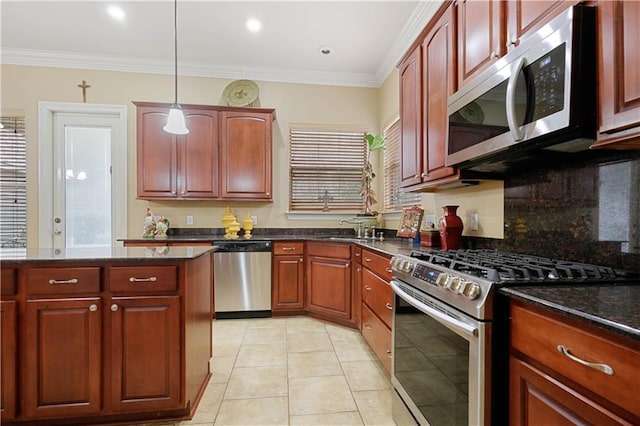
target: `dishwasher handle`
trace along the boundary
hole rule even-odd
[[[239,240],[237,241],[217,241],[213,243],[217,248],[216,253],[232,252],[272,252],[272,245],[271,241],[253,241]]]

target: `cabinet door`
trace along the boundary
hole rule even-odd
[[[509,399],[510,415],[509,424],[513,426],[538,425],[574,425],[579,424],[610,425],[627,425],[631,424],[588,398],[523,361],[511,356],[509,373],[510,377]]]
[[[604,1],[598,3],[598,23],[600,35],[598,58],[598,80],[600,111],[600,121],[598,143],[594,146],[607,146],[611,142],[615,142],[636,139],[629,142],[629,146],[639,148],[640,126],[640,45],[638,41],[640,37],[640,2],[628,1]]]
[[[139,198],[177,198],[177,179],[178,167],[176,137],[163,130],[169,111],[165,109],[146,107],[137,107],[137,194]]]
[[[508,13],[507,20],[507,37],[506,42],[509,47],[516,46],[527,34],[540,28],[551,18],[551,14],[557,12],[578,2],[574,0],[509,0],[507,3]],[[557,7],[562,6],[562,8]]]
[[[302,309],[304,302],[303,296],[304,260],[302,256],[273,256],[273,281],[272,310]]]
[[[180,380],[182,344],[180,332],[180,296],[147,297],[124,297],[112,298],[110,307],[111,333],[110,345],[112,365],[111,380],[111,406],[117,412],[142,411],[180,407]]]
[[[500,0],[476,1],[465,0],[457,3],[458,45],[458,82],[460,86],[467,82],[470,78],[485,69],[495,60],[506,53],[505,34],[505,9],[504,2]]]
[[[422,91],[421,84],[421,51],[419,46],[406,59],[399,67],[400,103],[401,149],[401,187],[406,187],[421,183],[422,165],[422,128],[421,95]]]
[[[99,413],[102,408],[102,304],[100,298],[79,298],[77,299],[60,299],[30,300],[26,301],[24,329],[25,335],[23,379],[24,416],[29,417],[63,417]]]
[[[221,197],[226,198],[271,200],[272,182],[272,126],[273,114],[267,113],[237,112],[226,111],[221,113]]]
[[[16,380],[17,356],[16,301],[0,301],[0,308],[1,341],[0,400],[0,416],[2,421],[7,421],[15,417],[16,407]]]
[[[336,318],[351,321],[352,315],[351,260],[325,258],[325,257],[309,256],[307,268],[308,280],[307,278],[306,306],[309,311],[327,315]]]
[[[425,39],[422,46],[423,52],[423,67],[424,71],[423,84],[424,107],[423,111],[424,129],[423,151],[425,155],[423,159],[423,171],[426,175],[423,180],[432,181],[456,175],[457,171],[450,167],[445,167],[446,143],[448,136],[448,122],[447,105],[448,97],[455,92],[456,87],[455,74],[455,53],[454,8],[450,6]]]
[[[218,194],[218,144],[219,132],[217,111],[199,110],[184,110],[186,123],[190,133],[177,138],[179,162],[178,185],[181,198],[216,198]]]

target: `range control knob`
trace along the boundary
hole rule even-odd
[[[473,282],[467,282],[463,289],[462,290],[462,294],[469,298],[469,299],[473,299],[477,298],[480,294],[480,287],[477,283]]]
[[[390,259],[390,264],[393,270],[398,268],[398,264],[400,261],[400,259],[398,257],[394,256]]]
[[[447,282],[450,277],[448,274],[444,273],[440,273],[436,279],[436,284],[442,287],[446,287],[447,283]]]
[[[450,290],[455,293],[459,293],[460,288],[464,285],[464,280],[461,280],[463,279],[456,277],[454,277],[449,280],[447,287]]]
[[[402,262],[402,266],[401,269],[405,272],[409,273],[413,271],[414,265],[411,261],[407,260],[406,260]]]

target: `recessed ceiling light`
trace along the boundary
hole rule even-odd
[[[261,30],[262,28],[262,24],[258,19],[254,18],[250,18],[246,21],[245,25],[248,30],[252,32],[257,32]]]
[[[328,46],[324,46],[322,47],[321,47],[317,50],[323,55],[330,55],[332,52],[332,48]]]
[[[115,19],[119,21],[120,21],[124,20],[125,16],[125,14],[124,10],[120,7],[115,5],[110,5],[107,10],[110,16]]]

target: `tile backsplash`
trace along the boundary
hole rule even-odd
[[[620,159],[569,165],[548,170],[536,170],[506,179],[504,183],[504,239],[467,238],[465,244],[471,247],[491,248],[555,258],[604,265],[636,271],[640,271],[640,152],[629,151]]]

